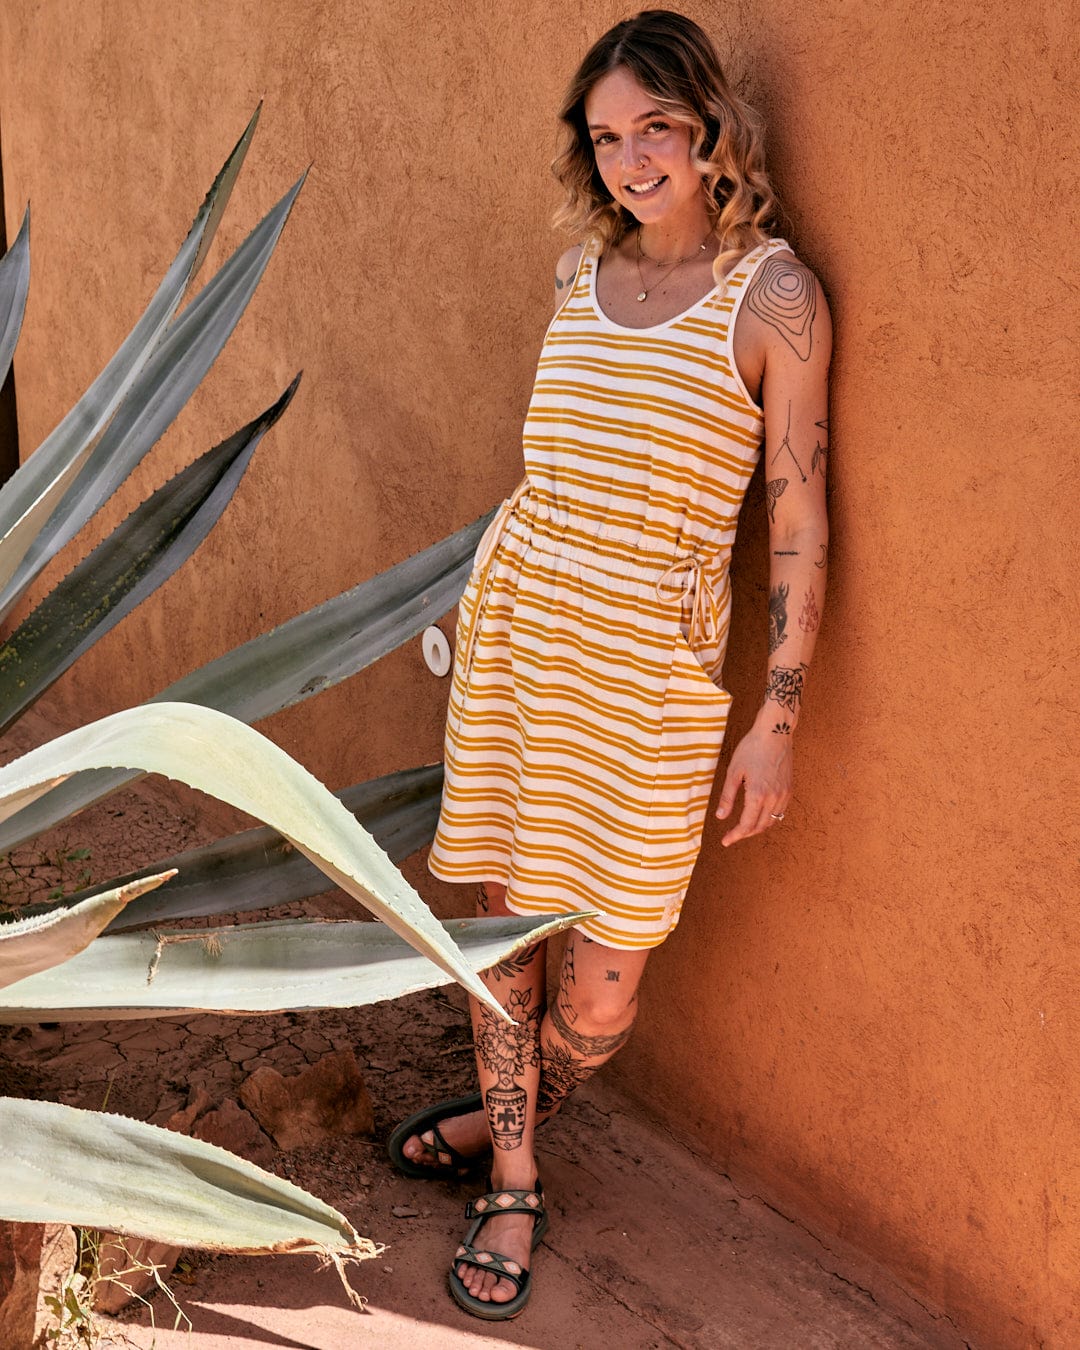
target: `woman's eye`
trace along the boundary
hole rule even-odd
[[[670,128],[667,122],[659,121],[648,124],[647,130],[651,132],[657,132],[659,133],[668,131]]]
[[[613,143],[614,137],[609,133],[602,133],[594,138],[593,144],[597,147],[603,147]]]

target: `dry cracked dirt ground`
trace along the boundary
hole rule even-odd
[[[465,1001],[455,987],[361,1009],[253,1018],[195,1017],[0,1029],[0,1091],[163,1120],[201,1088],[217,1103],[235,1096],[254,1068],[269,1064],[288,1076],[337,1048],[354,1052],[374,1101],[373,1138],[337,1138],[321,1146],[273,1152],[271,1167],[342,1209],[362,1233],[385,1246],[380,1256],[353,1269],[352,1284],[367,1302],[364,1314],[350,1306],[335,1275],[308,1257],[251,1258],[190,1254],[170,1283],[192,1327],[172,1330],[173,1312],[159,1293],[148,1307],[97,1320],[101,1346],[164,1350],[356,1350],[477,1350],[502,1344],[563,1350],[922,1350],[960,1343],[887,1312],[851,1280],[823,1245],[639,1117],[601,1080],[577,1097],[543,1135],[539,1154],[553,1222],[536,1255],[533,1299],[522,1318],[490,1326],[460,1311],[446,1293],[444,1270],[464,1227],[461,1211],[473,1187],[399,1177],[385,1158],[384,1141],[394,1122],[421,1104],[472,1090],[472,1072]],[[67,827],[67,836],[42,841],[16,857],[9,890],[47,892],[77,853],[76,863],[104,879],[204,840],[196,815],[157,800],[148,786],[140,785],[97,806]]]

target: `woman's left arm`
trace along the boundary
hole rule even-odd
[[[743,811],[737,823],[721,839],[725,846],[769,829],[784,813],[791,798],[793,770],[792,740],[800,716],[802,693],[824,605],[828,544],[825,486],[828,450],[828,374],[832,343],[831,323],[826,298],[815,276],[790,254],[777,254],[763,265],[744,301],[761,336],[764,353],[762,392],[765,421],[765,471],[770,550],[769,647],[764,701],[749,732],[739,742],[729,764],[716,816],[723,820],[731,814],[739,787],[744,789]]]

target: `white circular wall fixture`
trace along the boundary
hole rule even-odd
[[[452,661],[450,646],[443,632],[437,626],[430,626],[422,634],[422,644],[424,659],[430,671],[438,677],[444,677],[450,672]]]

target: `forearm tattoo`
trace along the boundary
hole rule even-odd
[[[824,479],[826,472],[826,464],[829,447],[828,442],[828,418],[815,422],[815,426],[823,433],[817,438],[811,461],[811,474],[814,474],[819,468]],[[820,443],[824,437],[825,445]]]
[[[806,633],[812,633],[817,630],[820,620],[820,614],[816,603],[816,599],[812,588],[808,588],[805,594],[803,606],[798,619],[799,628]]]
[[[526,1089],[519,1080],[528,1068],[538,1067],[541,1058],[539,1032],[543,1014],[543,1005],[532,1006],[532,990],[511,989],[505,1009],[515,1019],[513,1025],[505,1023],[488,1008],[481,1006],[475,1040],[477,1054],[485,1069],[497,1078],[496,1084],[484,1090],[485,1107],[494,1145],[498,1148],[508,1150],[520,1147],[526,1125],[528,1096]]]
[[[784,582],[770,590],[769,601],[769,641],[768,650],[771,655],[786,639],[787,613],[786,603],[790,587]]]
[[[795,453],[790,441],[791,429],[792,405],[790,400],[788,406],[787,424],[784,436],[781,442],[772,458],[771,463],[775,464],[777,459],[785,453],[789,456],[799,475],[801,482],[805,484],[809,481]],[[775,509],[775,497],[772,503],[773,512]],[[783,481],[786,487],[786,480],[778,480]]]
[[[817,290],[815,278],[808,268],[797,262],[773,257],[765,260],[758,269],[747,294],[746,303],[751,312],[775,328],[800,359],[805,362],[811,356],[813,340],[812,327],[816,316]]]
[[[805,676],[808,667],[804,662],[795,668],[776,667],[769,671],[765,700],[773,700],[794,714],[800,706]]]

